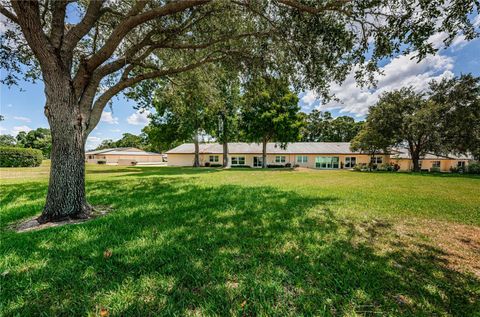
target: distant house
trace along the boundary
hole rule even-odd
[[[143,165],[162,163],[163,161],[163,155],[158,153],[151,152],[147,152],[137,148],[131,147],[127,147],[125,148],[112,148],[100,150],[93,151],[89,151],[85,153],[85,159],[87,163],[100,163],[112,165],[130,165],[145,164]]]
[[[410,170],[413,165],[406,149],[396,149],[388,153],[380,153],[372,157],[368,154],[352,151],[348,142],[299,142],[287,144],[286,148],[281,148],[277,143],[267,143],[267,165],[297,165],[301,167],[320,169],[349,169],[358,164],[366,165],[371,162],[380,165],[384,163],[398,164],[401,170]],[[228,143],[230,166],[239,166],[262,167],[262,145],[254,143]],[[423,169],[438,168],[442,171],[449,171],[451,167],[463,166],[467,164],[470,158],[459,156],[438,156],[428,153],[421,162]],[[167,152],[169,166],[192,166],[194,159],[194,143],[185,143]],[[217,143],[200,144],[200,165],[222,164],[223,159],[222,145]]]

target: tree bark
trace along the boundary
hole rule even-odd
[[[52,139],[51,164],[49,184],[45,206],[41,215],[37,220],[41,223],[52,221],[59,221],[67,219],[84,218],[88,217],[91,208],[86,199],[85,188],[85,146],[86,136],[84,119],[80,110],[80,106],[76,103],[73,91],[68,84],[60,81],[54,85],[46,84],[46,89],[47,100],[45,108],[45,114],[50,124]]]
[[[194,139],[194,145],[195,149],[194,160],[193,166],[196,167],[200,167],[199,152],[199,144],[198,133],[196,133]]]
[[[221,113],[221,121],[222,129],[221,129],[223,153],[223,165],[224,169],[229,167],[228,146],[228,137],[229,133],[228,120],[227,116],[223,110]]]
[[[413,166],[413,171],[416,172],[420,172],[421,170],[421,168],[419,162],[420,159],[418,153],[411,153],[412,160]]]
[[[228,142],[223,141],[223,167],[226,168],[229,166],[228,148]]]
[[[266,158],[267,154],[266,155],[267,148],[267,144],[268,140],[266,139],[264,139],[262,143],[262,168],[266,168],[267,166]]]

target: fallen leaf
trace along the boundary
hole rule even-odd
[[[104,258],[110,258],[112,255],[112,251],[110,249],[106,249],[103,254],[104,256]]]
[[[100,312],[100,316],[102,317],[106,317],[109,316],[109,311],[105,308],[101,308]]]

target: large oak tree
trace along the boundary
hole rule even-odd
[[[98,123],[103,110],[112,97],[128,89],[148,86],[149,80],[188,71],[203,64],[226,59],[233,63],[242,62],[244,66],[252,67],[258,62],[271,69],[280,68],[289,75],[292,83],[313,89],[327,97],[329,82],[341,82],[355,64],[358,73],[375,71],[379,59],[402,51],[417,50],[420,58],[435,51],[427,39],[438,31],[447,32],[446,45],[460,32],[470,39],[476,35],[468,17],[478,11],[478,2],[462,0],[438,0],[426,1],[404,0],[342,0],[338,1],[288,0],[228,1],[224,0],[142,1],[127,0],[111,1],[91,0],[47,0],[13,1],[1,0],[0,12],[9,22],[8,29],[2,36],[0,55],[4,83],[11,84],[19,80],[18,73],[23,72],[28,78],[42,78],[45,88],[46,102],[44,107],[52,135],[52,164],[46,203],[40,221],[47,221],[87,216],[91,208],[86,201],[84,182],[84,147],[86,139]]]

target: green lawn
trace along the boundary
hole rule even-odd
[[[289,171],[240,169],[225,171],[214,169],[88,166],[87,188],[90,204],[112,208],[111,214],[86,223],[17,234],[11,228],[13,223],[40,213],[47,192],[48,165],[38,168],[0,169],[1,189],[1,244],[0,249],[1,315],[81,315],[98,315],[101,309],[109,310],[110,316],[235,315],[396,316],[400,315],[431,316],[480,316],[480,276],[476,270],[480,261],[480,178],[450,175],[367,173],[344,171]],[[460,245],[451,252],[459,252],[458,264],[448,248],[451,241]],[[113,254],[109,257],[103,256],[106,249]]]

